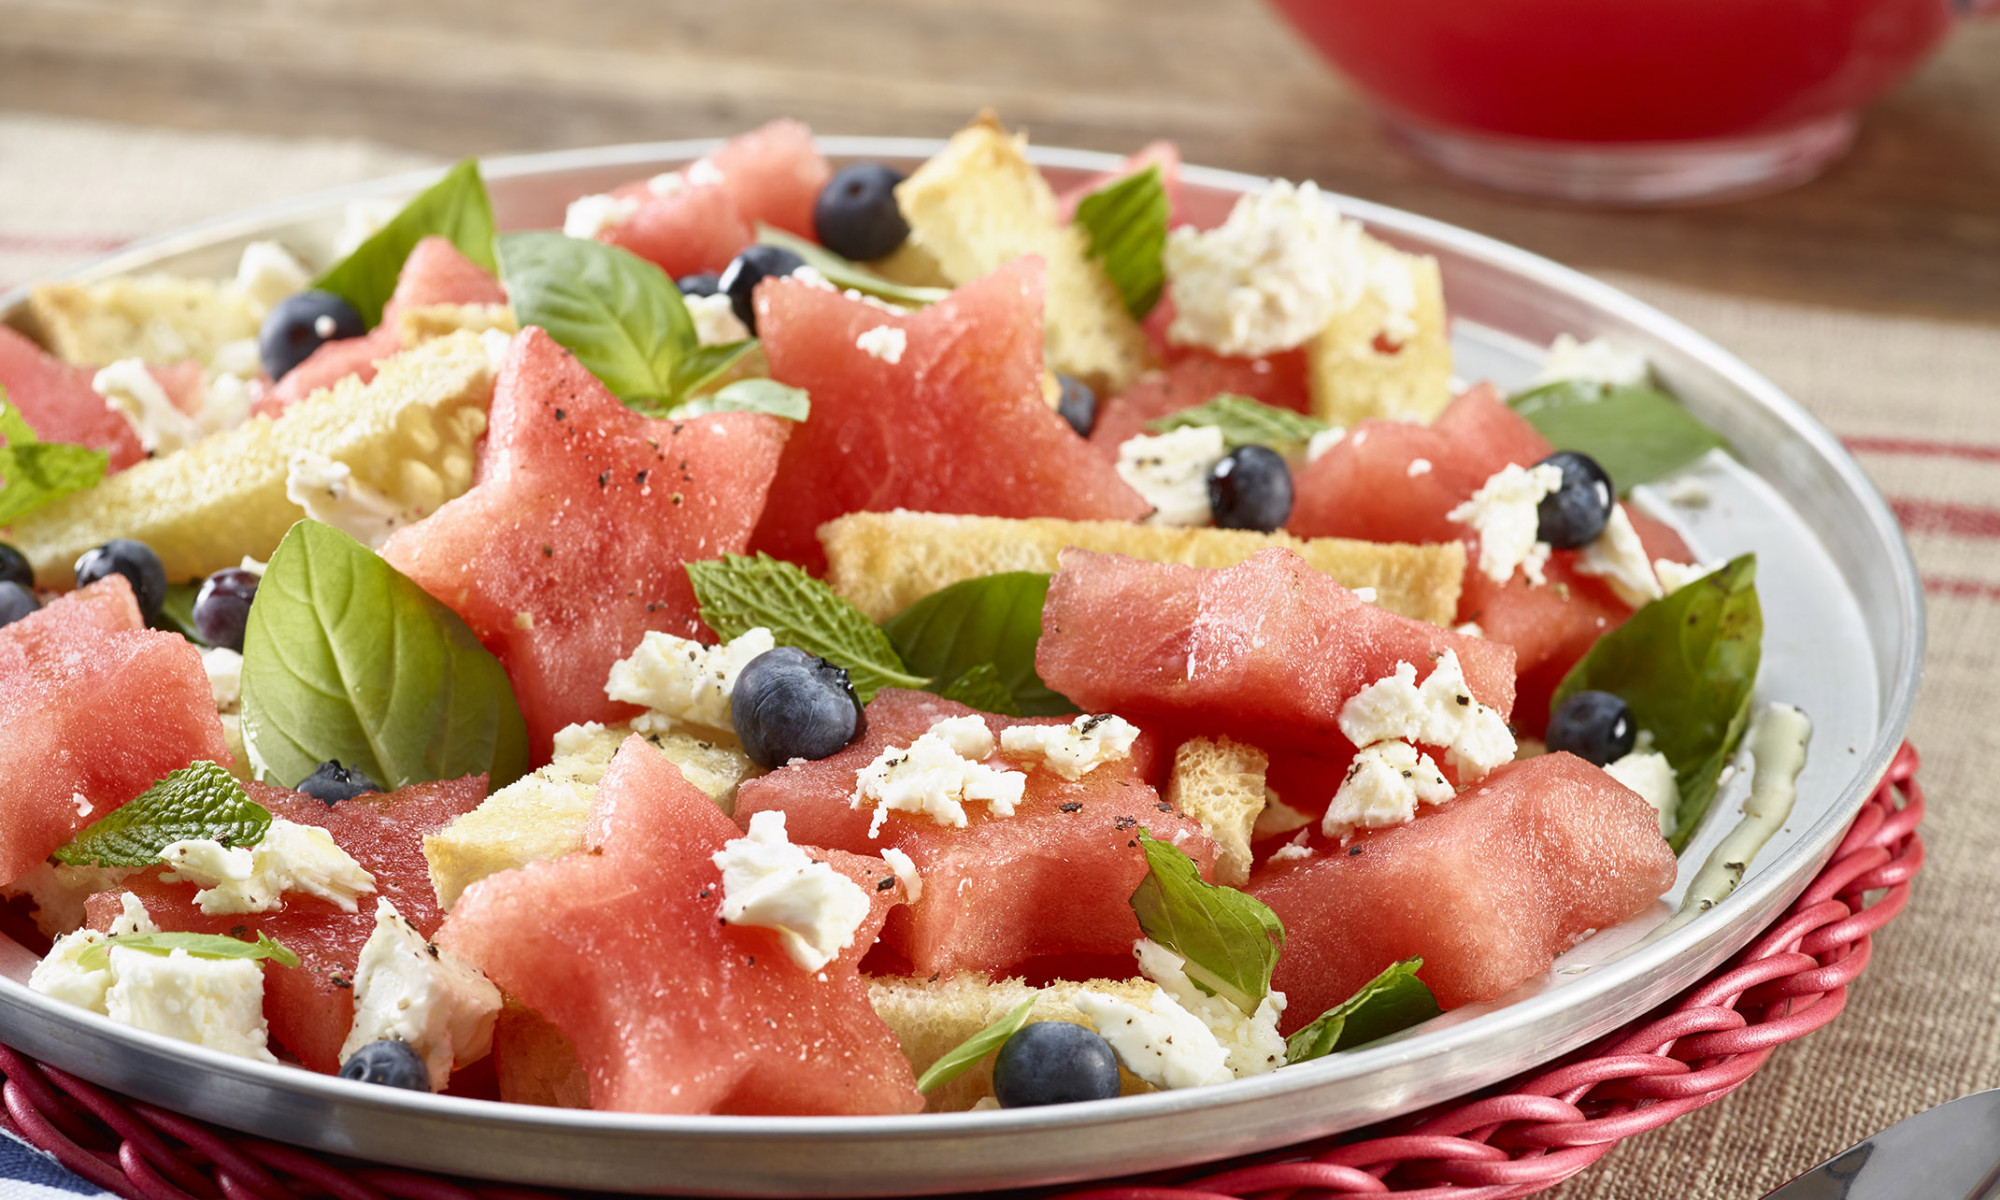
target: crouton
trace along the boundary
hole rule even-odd
[[[1363,241],[1380,272],[1407,272],[1415,304],[1411,329],[1392,330],[1389,309],[1378,287],[1366,288],[1359,304],[1338,316],[1306,345],[1314,414],[1334,425],[1349,427],[1369,417],[1429,421],[1451,401],[1450,383],[1452,363],[1437,259],[1403,253],[1369,237]]]
[[[1268,756],[1256,747],[1224,738],[1193,738],[1178,747],[1166,799],[1180,812],[1198,822],[1219,847],[1214,872],[1216,882],[1239,888],[1248,882],[1251,864],[1251,843],[1258,820],[1266,805]]]
[[[137,358],[150,363],[170,363],[194,359],[206,366],[226,343],[257,338],[262,311],[252,298],[231,282],[149,275],[118,278],[92,284],[62,282],[39,285],[30,294],[29,309],[36,336],[52,353],[67,362],[101,367],[123,359]]]

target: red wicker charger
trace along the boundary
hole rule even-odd
[[[1906,745],[1818,878],[1776,924],[1710,979],[1667,1008],[1542,1073],[1392,1124],[1211,1168],[1063,1193],[1060,1200],[1234,1200],[1391,1195],[1409,1200],[1510,1200],[1544,1190],[1589,1166],[1617,1143],[1727,1096],[1755,1073],[1776,1047],[1824,1026],[1844,1008],[1847,987],[1868,964],[1872,934],[1902,910],[1925,853],[1917,831],[1924,809],[1916,752]],[[551,1193],[352,1163],[210,1127],[149,1105],[128,1101],[0,1047],[6,1126],[94,1184],[132,1200],[289,1200],[322,1194],[348,1200],[554,1200]]]

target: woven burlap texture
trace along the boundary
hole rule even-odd
[[[1991,866],[2000,838],[2000,805],[1988,800],[1984,771],[2000,747],[2000,663],[2000,362],[2000,328],[1829,310],[1707,293],[1623,275],[1610,280],[1686,321],[1764,371],[1842,437],[1856,440],[1862,462],[1905,517],[1928,592],[1930,648],[1925,689],[1909,734],[1924,753],[1931,855],[1908,912],[1886,931],[1844,1014],[1828,1028],[1784,1049],[1741,1091],[1708,1109],[1629,1142],[1550,1196],[1568,1200],[1750,1200],[1866,1135],[1932,1105],[2000,1083],[2000,874]],[[159,131],[82,121],[0,115],[0,286],[25,281],[126,240],[297,193],[419,166],[430,160],[379,146]]]

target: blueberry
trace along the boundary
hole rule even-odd
[[[1552,712],[1546,733],[1546,745],[1551,752],[1566,751],[1601,767],[1631,752],[1636,742],[1637,728],[1629,706],[1617,696],[1604,691],[1584,690],[1571,695]]]
[[[1557,549],[1578,549],[1595,540],[1603,530],[1613,509],[1614,493],[1610,478],[1594,459],[1579,452],[1561,451],[1547,457],[1536,466],[1548,465],[1558,467],[1563,477],[1561,489],[1541,499],[1538,508],[1538,539]]]
[[[327,341],[364,336],[368,331],[364,320],[348,302],[328,292],[308,290],[287,297],[272,308],[263,321],[259,335],[259,349],[264,366],[273,381],[280,379]]]
[[[787,276],[805,264],[800,255],[781,247],[758,244],[746,248],[731,261],[718,279],[719,291],[729,294],[733,312],[754,335],[756,327],[752,300],[755,287],[764,279]]]
[[[848,165],[835,173],[818,195],[814,211],[815,230],[819,241],[828,249],[851,260],[864,261],[886,256],[905,243],[910,231],[895,199],[894,188],[906,178],[899,172],[875,162]]]
[[[368,1043],[356,1050],[341,1067],[339,1072],[340,1078],[423,1092],[431,1092],[428,1069],[423,1059],[413,1047],[399,1040],[385,1039]]]
[[[676,286],[683,296],[710,296],[719,294],[721,290],[717,273],[710,271],[705,271],[684,276],[676,280]]]
[[[86,552],[77,560],[74,570],[76,585],[80,588],[115,573],[124,575],[131,585],[143,617],[149,625],[161,616],[168,585],[165,569],[157,554],[144,543],[129,539],[114,539],[94,549]]]
[[[1062,1021],[1046,1021],[1027,1025],[1008,1039],[997,1054],[993,1072],[994,1093],[1002,1108],[1034,1106],[1113,1098],[1120,1094],[1120,1076],[1115,1054],[1105,1039],[1083,1025]]]
[[[211,646],[241,651],[249,611],[261,578],[253,572],[237,568],[226,568],[208,577],[197,594],[193,607],[193,622],[199,636]]]
[[[780,646],[755,657],[740,671],[731,696],[732,723],[747,755],[759,765],[773,770],[796,758],[816,761],[834,754],[852,742],[863,729],[862,711],[846,670],[796,648]]]
[[[35,613],[41,606],[32,590],[10,580],[0,581],[0,627],[4,627]]]
[[[10,582],[18,584],[24,588],[33,588],[33,572],[31,564],[25,555],[15,547],[0,541],[0,582]]]
[[[297,790],[331,807],[342,801],[350,800],[365,793],[381,792],[382,788],[359,769],[344,767],[336,760],[320,763],[313,773],[299,784]]]
[[[1270,532],[1282,527],[1293,509],[1293,480],[1283,457],[1267,447],[1249,444],[1230,453],[1210,469],[1207,484],[1211,507],[1217,527]]]
[[[1097,416],[1097,398],[1093,389],[1080,380],[1068,375],[1058,374],[1057,379],[1060,386],[1060,398],[1056,410],[1080,436],[1088,437],[1094,428]]]

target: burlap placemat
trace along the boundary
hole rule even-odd
[[[1909,909],[1886,933],[1842,1016],[1828,1028],[1777,1052],[1761,1073],[1733,1097],[1626,1144],[1555,1194],[1563,1200],[1749,1200],[1860,1138],[1926,1107],[2000,1083],[2000,873],[1989,865],[2000,836],[2000,806],[1987,801],[1982,773],[1999,744],[2000,558],[2000,329],[1851,313],[1723,296],[1621,276],[1614,281],[1702,330],[1769,375],[1851,443],[1907,524],[1930,599],[1928,679],[1910,735],[1925,755],[1930,858]],[[70,120],[0,115],[0,285],[22,282],[137,237],[257,203],[422,165],[417,155],[359,143],[190,134]]]

